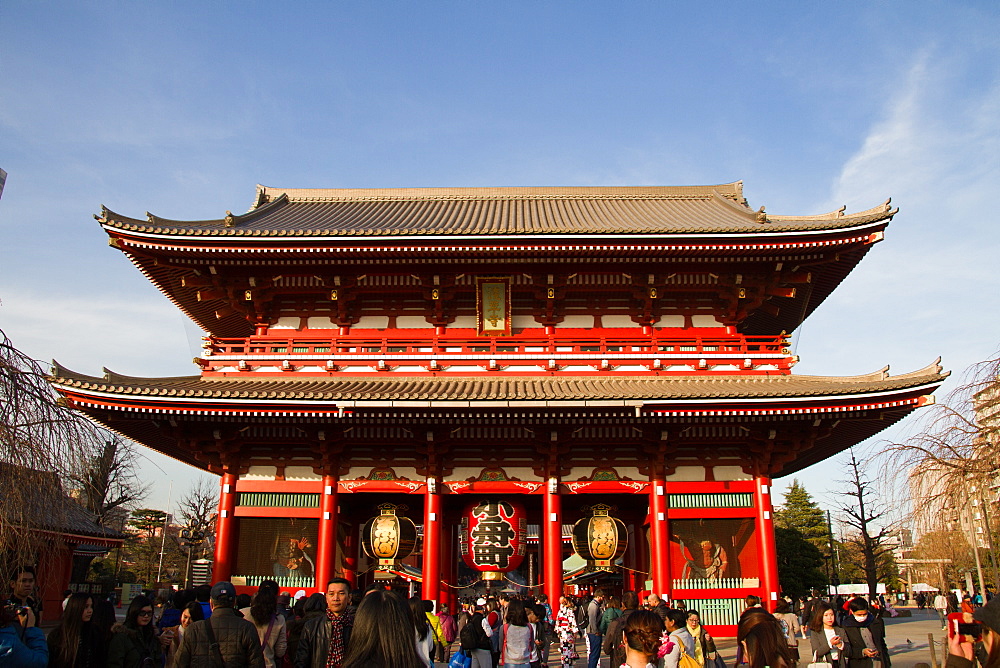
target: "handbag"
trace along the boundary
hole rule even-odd
[[[678,668],[701,668],[701,666],[696,659],[687,653],[683,642],[679,642],[681,655],[678,662]]]
[[[819,662],[817,653],[815,650],[813,653],[813,661],[807,665],[807,668],[833,668],[832,664],[827,662]]]
[[[459,650],[453,654],[448,664],[448,668],[471,668],[472,658],[463,650]]]

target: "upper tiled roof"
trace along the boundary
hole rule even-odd
[[[947,375],[937,362],[921,370],[890,377],[885,369],[859,376],[837,377],[797,375],[754,376],[564,377],[559,376],[496,378],[401,377],[353,378],[338,376],[291,379],[219,378],[195,376],[167,378],[141,378],[125,376],[108,371],[103,378],[78,374],[54,363],[52,383],[63,388],[172,401],[183,401],[189,398],[212,398],[220,400],[278,402],[285,400],[325,402],[350,401],[493,401],[708,400],[725,400],[838,396],[896,391],[942,382]]]
[[[207,237],[311,237],[548,235],[634,234],[639,235],[728,234],[732,235],[783,232],[805,232],[847,228],[888,219],[896,212],[888,203],[847,216],[842,209],[818,216],[785,216],[768,214],[751,209],[742,195],[742,182],[710,186],[450,188],[352,189],[282,189],[259,186],[254,206],[248,213],[201,221],[175,221],[148,214],[146,220],[132,219],[103,208],[99,219],[110,228],[139,233]]]

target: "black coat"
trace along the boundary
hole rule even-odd
[[[847,641],[850,646],[850,650],[847,654],[848,658],[848,668],[871,668],[874,664],[874,659],[866,657],[863,652],[867,647],[861,632],[861,628],[868,628],[872,635],[875,647],[879,653],[879,660],[886,662],[884,637],[885,633],[884,621],[870,614],[865,622],[859,623],[849,614],[843,625],[847,636]]]
[[[325,668],[329,652],[332,628],[332,624],[325,613],[324,613],[308,621],[305,625],[298,643],[294,660],[294,668]],[[352,626],[344,626],[344,644],[345,650],[349,648]]]
[[[207,626],[211,622],[211,628],[219,647],[226,667],[264,668],[265,664],[256,627],[250,622],[238,615],[235,609],[228,607],[221,607],[213,610],[211,618],[192,623],[186,630],[175,657],[173,667],[178,668],[216,668],[218,664],[218,653],[212,649]]]

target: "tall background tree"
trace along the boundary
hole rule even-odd
[[[124,560],[132,572],[136,574],[139,582],[149,585],[155,583],[159,568],[161,552],[169,542],[172,546],[174,542],[162,533],[167,530],[167,513],[155,509],[143,508],[132,511],[127,524],[126,550]]]
[[[829,528],[825,513],[814,501],[798,480],[794,480],[784,495],[784,503],[774,511],[775,533],[779,580],[783,592],[789,596],[800,597],[815,589],[825,590],[830,581],[829,572],[824,572],[824,566],[829,564]]]
[[[138,457],[134,443],[110,432],[104,431],[106,438],[103,442],[92,443],[89,451],[85,453],[81,467],[70,473],[70,478],[80,492],[80,498],[86,508],[95,515],[99,523],[108,525],[114,514],[124,519],[126,513],[119,511],[131,509],[147,495],[149,486],[141,481],[137,468]],[[112,528],[122,529],[120,525]]]
[[[841,551],[841,561],[848,566],[853,565],[859,568],[868,587],[869,595],[875,597],[878,581],[889,576],[887,564],[894,564],[891,553],[895,546],[896,527],[890,516],[888,507],[879,495],[879,488],[870,478],[864,466],[858,459],[855,450],[851,449],[850,458],[845,465],[846,479],[839,481],[842,485],[838,515],[847,530],[843,541],[846,549]]]

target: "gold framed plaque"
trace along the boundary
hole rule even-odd
[[[481,336],[506,336],[511,334],[511,302],[510,297],[511,277],[476,277],[477,319],[477,334]]]

